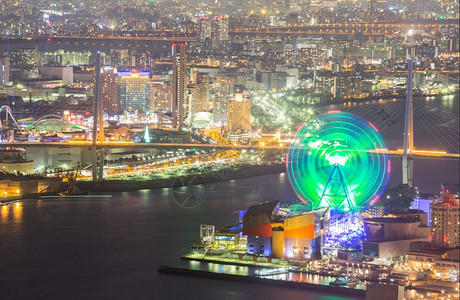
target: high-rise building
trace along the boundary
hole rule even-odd
[[[118,96],[118,82],[119,78],[114,68],[106,66],[101,70],[100,81],[100,95],[99,101],[102,102],[103,111],[110,115],[115,115],[120,113],[120,105]]]
[[[218,125],[223,126],[227,125],[228,111],[228,102],[233,96],[233,78],[222,76],[218,76],[214,84],[213,107],[213,117],[214,123]]]
[[[15,66],[19,66],[32,65],[38,61],[38,46],[34,47],[36,48],[22,48],[10,51],[10,55],[11,61],[11,65]]]
[[[454,248],[460,246],[460,241],[459,237],[460,233],[459,227],[460,223],[459,218],[460,207],[458,198],[456,199],[454,194],[446,194],[443,195],[443,202],[431,203],[431,218],[432,240],[432,244],[437,247],[444,248]]]
[[[172,87],[170,83],[167,84],[163,83],[153,83],[150,87],[150,110],[153,112],[171,112]]]
[[[199,112],[203,112],[208,111],[209,107],[209,77],[208,73],[197,73],[196,78],[196,83],[194,91],[195,95],[194,96],[195,102],[194,109],[194,113]]]
[[[9,57],[0,57],[0,86],[4,86],[9,82],[10,66],[10,62]]]
[[[75,52],[76,51],[68,52],[62,49],[61,49],[53,52],[46,52],[40,53],[39,58],[41,63],[48,64],[56,64],[61,66],[68,65],[86,65],[90,64],[91,51]],[[22,49],[20,50],[24,50],[18,54],[22,57],[17,61],[21,64],[32,64],[34,60],[34,49]],[[26,50],[31,50],[27,52]]]
[[[127,111],[132,112],[136,111],[141,112],[145,112],[150,110],[150,72],[145,71],[141,72],[127,72],[118,72],[119,77],[118,80],[118,94],[120,105],[121,111]]]
[[[212,31],[212,24],[211,20],[206,17],[203,16],[198,19],[198,40],[199,42],[203,42],[207,39],[211,39]]]
[[[115,67],[122,66],[127,66],[131,65],[129,53],[129,49],[111,49],[110,54],[110,56],[111,64],[115,66]]]
[[[238,131],[249,131],[251,128],[251,99],[245,95],[241,92],[237,92],[235,95],[235,100],[228,101],[228,130],[233,132]]]
[[[180,128],[184,121],[184,106],[185,94],[186,72],[186,52],[184,43],[173,43],[172,48],[173,70],[173,77],[172,100],[173,127]]]
[[[213,49],[219,49],[222,41],[226,41],[229,40],[228,29],[228,17],[217,16],[213,22],[212,25],[212,45]]]

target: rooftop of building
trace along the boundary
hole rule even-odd
[[[249,208],[244,216],[244,218],[252,216],[257,216],[262,214],[271,215],[272,215],[275,209],[279,204],[279,201],[275,200],[276,201],[272,201],[252,206]]]
[[[390,213],[393,215],[399,215],[416,214],[425,214],[427,213],[421,210],[415,209],[410,209],[406,211],[396,212]]]
[[[366,222],[385,223],[415,223],[419,221],[396,217],[395,218],[389,217],[376,217],[374,218],[365,218],[364,221]]]

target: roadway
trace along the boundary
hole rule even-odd
[[[192,148],[207,149],[217,149],[221,150],[225,149],[234,150],[241,150],[245,149],[250,150],[266,150],[273,149],[285,151],[289,149],[289,144],[282,143],[275,145],[265,145],[261,144],[253,145],[217,144],[196,144],[190,143],[186,144],[182,143],[145,143],[123,142],[107,142],[105,143],[97,143],[96,147],[99,149],[116,148],[130,148],[149,149],[153,148],[174,149]],[[73,142],[26,142],[0,143],[0,147],[20,147],[24,148],[37,147],[79,148],[92,148],[92,141],[75,141]],[[410,152],[411,157],[418,158],[432,158],[455,159],[460,158],[459,153],[448,153],[444,151],[430,150],[417,150]],[[403,153],[403,149],[399,149],[395,150],[388,150],[389,156],[401,157]],[[374,151],[380,151],[378,148]]]
[[[258,36],[267,35],[321,35],[353,35],[357,34],[370,36],[375,35],[379,36],[381,35],[390,36],[405,33],[410,29],[417,31],[426,31],[439,30],[443,28],[459,28],[458,24],[391,24],[387,23],[383,24],[379,23],[364,23],[356,24],[352,23],[338,24],[326,24],[304,25],[295,25],[252,28],[242,28],[229,31],[229,34],[236,37],[248,35],[254,35]]]
[[[10,35],[0,35],[0,40],[17,41],[28,41],[35,42],[39,41],[46,42],[85,42],[89,43],[94,42],[110,42],[114,43],[127,42],[157,42],[159,41],[176,43],[187,42],[194,42],[197,40],[196,36],[128,36],[105,36],[107,35],[85,37],[81,36],[53,36],[31,35],[12,36]]]

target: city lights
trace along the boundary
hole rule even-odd
[[[459,111],[460,47],[459,4],[457,0],[365,1],[345,0],[275,1],[125,1],[44,1],[4,0],[0,2],[0,248],[1,258],[1,299],[66,298],[174,299],[251,298],[307,299],[332,296],[373,299],[387,294],[396,299],[458,299],[459,285]],[[182,276],[163,278],[163,273],[202,277],[191,283]],[[231,280],[230,284],[217,284],[208,278]],[[180,258],[185,261],[176,267],[165,265]]]

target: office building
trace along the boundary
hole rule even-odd
[[[209,77],[208,73],[197,73],[196,76],[196,83],[194,91],[194,98],[195,102],[194,109],[194,113],[200,112],[204,112],[209,110]]]
[[[214,124],[221,126],[226,126],[228,118],[228,103],[234,94],[233,87],[233,78],[222,76],[218,76],[216,81],[214,84],[213,107],[213,116]]]
[[[184,113],[185,97],[186,70],[186,51],[184,43],[173,43],[172,48],[173,72],[172,100],[173,127],[178,128],[182,126],[185,117]]]
[[[99,101],[102,103],[103,111],[110,115],[115,115],[120,113],[120,108],[118,90],[118,80],[119,78],[117,72],[116,74],[116,69],[109,67],[105,67],[101,70],[100,81],[100,91]]]
[[[212,48],[215,49],[220,49],[222,41],[223,42],[229,40],[228,29],[228,18],[227,16],[221,17],[223,16],[217,16],[213,22],[212,25]]]
[[[120,104],[120,109],[123,113],[123,111],[133,112],[137,111],[138,112],[143,113],[150,110],[150,72],[145,71],[143,72],[134,72],[124,71],[122,72],[118,72],[119,77],[118,80],[118,96]]]
[[[152,83],[150,86],[150,110],[153,112],[171,112],[172,108],[172,85],[169,83]]]
[[[235,93],[235,99],[228,102],[228,130],[233,132],[238,131],[250,131],[251,127],[251,100],[249,96],[245,95],[241,92]]]
[[[199,18],[198,23],[197,30],[198,28],[198,40],[199,42],[203,42],[207,39],[211,39],[212,33],[212,21],[207,17],[204,16]]]
[[[10,71],[10,62],[9,57],[0,57],[0,86],[4,86],[10,81],[9,77]]]
[[[460,231],[459,227],[460,223],[459,214],[460,208],[459,199],[456,199],[454,194],[444,193],[442,202],[431,203],[431,218],[432,240],[433,246],[441,248],[454,248],[460,246],[459,237]]]

